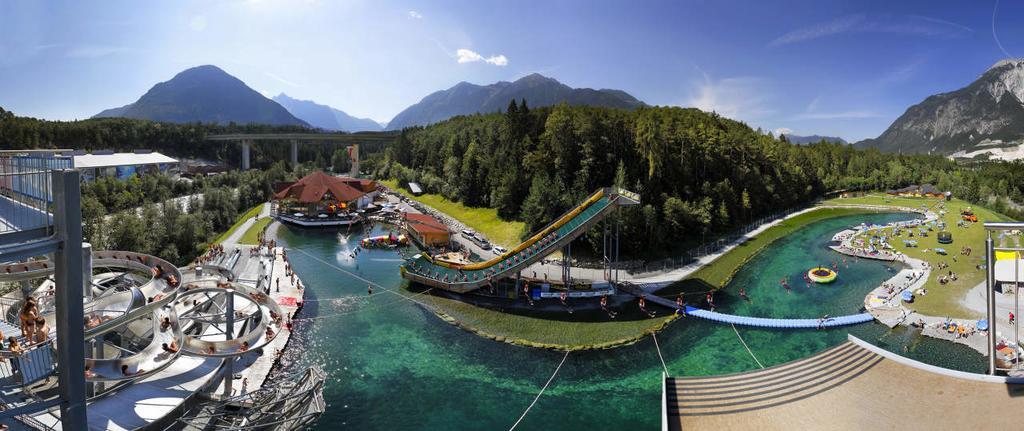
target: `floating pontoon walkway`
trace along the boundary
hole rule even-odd
[[[722,323],[753,327],[776,328],[812,329],[845,326],[864,323],[874,320],[873,316],[869,313],[832,317],[823,320],[815,319],[783,319],[740,316],[720,313],[687,306],[687,315]]]
[[[784,319],[741,316],[719,313],[690,306],[686,306],[686,315],[723,323],[751,327],[790,329],[812,329],[837,327],[865,323],[875,319],[870,313],[832,317],[823,320],[817,319]],[[654,295],[647,295],[639,286],[628,283],[623,283],[616,286],[621,290],[638,297],[644,295],[646,300],[674,310],[678,308],[675,302],[666,298]]]

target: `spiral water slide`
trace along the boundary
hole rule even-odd
[[[215,279],[204,282],[210,285],[186,290],[178,282],[170,283],[170,279],[181,280],[180,271],[168,262],[153,256],[132,252],[105,251],[92,253],[93,268],[105,268],[109,271],[94,278],[91,298],[85,298],[85,340],[94,339],[119,330],[140,319],[151,318],[152,328],[142,335],[151,337],[143,347],[134,352],[129,351],[115,358],[85,358],[88,373],[85,380],[95,382],[112,382],[142,379],[163,370],[182,354],[206,357],[228,358],[243,354],[242,343],[257,349],[272,341],[281,328],[281,310],[270,298],[247,286]],[[205,320],[190,318],[183,320],[182,314],[209,304],[216,296],[229,290],[242,297],[246,303],[235,311],[250,314],[238,319],[241,323],[235,339],[211,342],[202,338],[212,333],[216,323],[228,320],[223,314]],[[0,266],[0,282],[28,281],[52,276],[54,272],[52,261],[41,260]],[[52,323],[56,314],[54,297],[44,282],[32,295],[37,298],[37,314]],[[25,300],[20,300],[11,304],[7,311],[0,316],[9,326],[20,326],[18,313]],[[98,288],[103,282],[122,277],[139,282],[127,289]],[[29,355],[40,349],[53,349],[53,343],[31,347]],[[184,330],[185,325],[196,331],[197,335],[187,335]],[[203,299],[192,299],[201,294]],[[23,384],[33,379],[24,378]],[[178,347],[165,349],[165,345]]]

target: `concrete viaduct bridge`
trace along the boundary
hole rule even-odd
[[[250,152],[254,141],[288,142],[290,146],[290,155],[289,160],[292,166],[298,165],[298,143],[338,144],[355,146],[356,153],[360,144],[370,145],[375,144],[381,145],[391,142],[399,135],[398,131],[381,132],[331,133],[248,133],[207,135],[206,140],[210,141],[233,142],[240,142],[242,146],[242,152],[241,169],[246,170],[251,168]],[[358,169],[358,155],[354,163],[354,169]]]

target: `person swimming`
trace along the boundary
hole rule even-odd
[[[741,287],[739,290],[739,295],[742,299],[747,301],[749,302],[750,300],[746,293],[745,289]]]

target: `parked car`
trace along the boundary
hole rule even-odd
[[[496,246],[493,246],[492,250],[495,255],[500,255],[498,256],[505,254],[508,250],[503,247],[495,245]]]

